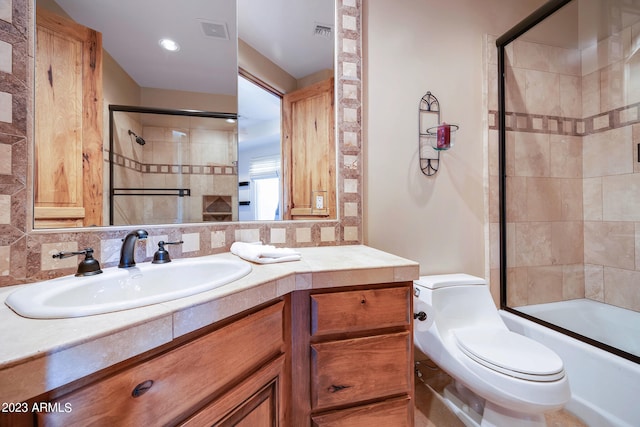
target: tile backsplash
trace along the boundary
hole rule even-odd
[[[32,230],[32,193],[29,187],[30,160],[33,149],[33,51],[33,0],[0,0],[0,287],[35,281],[72,273],[78,261],[75,257],[61,261],[51,259],[50,254],[62,250],[71,250],[92,247],[104,267],[117,264],[121,239],[126,233],[124,229],[106,228],[67,230]],[[355,244],[362,243],[362,130],[361,126],[362,100],[361,0],[338,0],[336,4],[337,12],[337,50],[336,88],[338,175],[338,221],[310,221],[196,224],[176,226],[145,226],[152,238],[144,245],[139,245],[136,260],[150,259],[154,250],[154,236],[162,236],[170,240],[185,240],[184,245],[171,248],[172,257],[197,256],[228,251],[234,240],[261,241],[282,246],[309,246]]]

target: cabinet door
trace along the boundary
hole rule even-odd
[[[267,427],[284,426],[284,393],[285,389],[283,376],[285,360],[284,354],[273,361],[248,378],[242,383],[226,394],[211,403],[180,425],[182,427],[214,426],[219,427]]]
[[[35,91],[35,163],[34,216],[36,228],[102,225],[102,166],[103,162],[102,145],[102,49],[100,33],[37,7],[37,19]]]
[[[413,427],[413,420],[412,401],[409,397],[404,397],[383,402],[332,412],[326,414],[318,415],[312,417],[312,427]]]
[[[193,413],[196,409],[252,373],[282,353],[284,340],[283,325],[284,302],[280,302],[255,313],[247,316],[206,335],[143,363],[127,369],[103,380],[59,398],[61,405],[69,404],[73,410],[68,413],[38,413],[40,424],[55,426],[84,425],[161,425],[172,424]]]
[[[282,120],[283,140],[284,199],[286,203],[284,219],[299,219],[325,217],[336,218],[335,153],[333,107],[333,78],[285,95],[283,99],[283,116]]]

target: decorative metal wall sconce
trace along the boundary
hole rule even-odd
[[[422,98],[419,105],[419,156],[420,168],[423,174],[430,176],[434,175],[439,169],[440,156],[440,152],[449,149],[454,145],[455,133],[459,128],[459,126],[440,122],[440,107],[438,99],[429,91]],[[431,114],[436,115],[436,126],[431,126],[434,120],[428,120]],[[435,157],[434,150],[437,155]]]

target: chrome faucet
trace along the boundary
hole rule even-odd
[[[119,268],[127,268],[135,266],[135,261],[134,257],[135,249],[135,244],[138,239],[146,239],[148,235],[147,231],[140,229],[131,232],[125,236],[121,249],[120,257]]]

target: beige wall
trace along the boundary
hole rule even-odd
[[[106,118],[104,123],[108,123],[108,105],[112,104],[121,105],[140,105],[141,91],[140,87],[109,54],[107,51],[103,50],[103,94],[105,107],[104,112]]]
[[[290,93],[294,91],[311,85],[329,78],[334,77],[334,69],[328,69],[320,70],[307,76],[297,79],[292,76],[241,39],[238,39],[238,67],[272,88],[276,91],[282,94]]]
[[[544,0],[448,0],[400,0],[392,2],[363,0],[364,21],[363,44],[364,53],[365,139],[365,241],[368,245],[419,261],[422,274],[461,272],[488,277],[488,243],[485,232],[489,225],[485,197],[486,177],[486,79],[483,53],[486,34],[500,35],[542,4]],[[443,154],[440,171],[433,177],[423,176],[418,166],[417,152],[418,102],[427,91],[431,91],[440,101],[442,120],[460,125],[455,147]]]
[[[173,109],[193,109],[213,112],[230,113],[237,113],[237,97],[232,95],[212,94],[200,93],[152,88],[141,88],[140,106]]]
[[[238,65],[240,69],[250,70],[251,74],[270,85],[274,88],[282,93],[288,93],[296,90],[296,82],[295,78],[287,73],[275,64],[242,40],[238,40]]]

